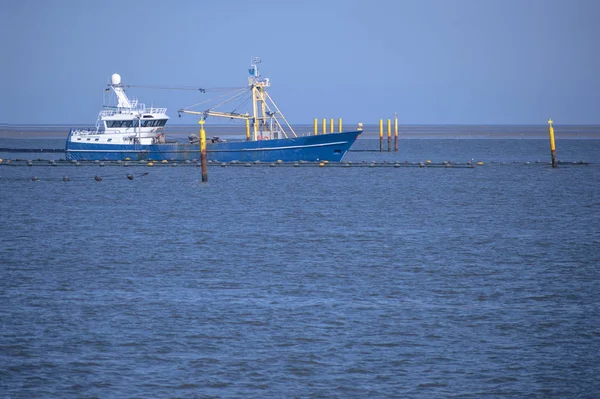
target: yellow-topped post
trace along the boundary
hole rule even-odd
[[[339,118],[338,121],[338,129],[339,133],[342,133],[343,129],[342,131],[342,118]]]
[[[394,151],[397,152],[398,150],[398,120],[397,115],[395,112],[394,125]]]
[[[323,118],[322,121],[322,133],[325,134],[327,133],[326,127],[327,128],[326,122],[326,118]]]
[[[330,118],[330,133],[334,133],[334,119],[332,118]]]
[[[552,125],[553,123],[552,119],[549,119],[548,122],[549,126],[549,130],[550,146],[551,151],[552,167],[556,169],[557,165],[555,150],[555,143],[554,130]]]
[[[246,119],[245,123],[246,129],[246,141],[250,141],[250,123],[249,119]]]
[[[208,180],[207,170],[206,147],[206,136],[205,131],[203,126],[205,122],[202,118],[199,122],[200,126],[200,156],[201,164],[202,178],[202,182],[207,182]]]
[[[314,120],[314,135],[318,135],[318,120],[316,117]]]
[[[379,134],[380,148],[380,152],[384,151],[383,150],[383,121],[381,118],[379,121]]]
[[[387,124],[387,147],[389,153],[391,150],[391,121],[388,117]]]

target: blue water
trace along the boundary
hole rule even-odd
[[[354,162],[396,160],[483,161],[478,168],[209,167],[209,183],[201,183],[199,167],[0,166],[0,397],[13,398],[242,398],[433,398],[598,398],[600,393],[600,140],[571,140],[557,143],[559,159],[593,164],[549,166],[548,142],[540,140],[402,140],[400,153],[352,152],[347,159]],[[378,141],[362,140],[356,149],[378,147]]]

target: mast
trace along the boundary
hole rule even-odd
[[[297,137],[297,135],[266,90],[270,86],[270,82],[269,78],[262,78],[258,70],[258,64],[261,62],[259,57],[254,57],[249,68],[248,87],[250,91],[252,106],[252,114],[246,113],[216,111],[216,108],[225,104],[239,97],[241,91],[217,105],[204,111],[194,111],[184,108],[177,111],[181,113],[199,115],[203,120],[209,116],[220,117],[232,119],[243,119],[251,122],[253,131],[252,136],[252,141],[265,138],[269,139],[280,138],[279,133],[288,139],[288,134],[279,119],[280,117],[293,137]],[[243,92],[247,93],[246,89],[242,88]]]
[[[267,115],[266,108],[267,108],[265,96],[265,88],[270,86],[269,78],[261,79],[257,64],[261,62],[259,58],[255,57],[249,70],[250,75],[248,79],[249,85],[251,87],[252,95],[253,119],[252,117],[253,125],[253,139],[257,141],[259,133],[259,124],[261,133],[267,125],[266,119]]]

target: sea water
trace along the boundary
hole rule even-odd
[[[400,152],[350,152],[347,157],[352,163],[421,161],[484,162],[475,168],[405,167],[209,167],[209,183],[201,183],[199,167],[0,166],[0,397],[13,398],[178,398],[385,398],[398,397],[597,398],[600,391],[600,140],[566,140],[557,142],[558,168],[550,168],[548,140],[446,140],[400,140]],[[360,140],[354,149],[379,149],[379,140]]]

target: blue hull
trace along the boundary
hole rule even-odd
[[[340,162],[362,131],[347,132],[308,136],[286,139],[255,141],[237,141],[212,143],[207,140],[207,159],[217,162],[252,162],[256,161],[265,162],[323,161]],[[66,160],[100,160],[115,161],[128,159],[133,161],[146,160],[160,161],[164,160],[175,161],[198,160],[200,156],[199,144],[170,143],[146,145],[134,144],[103,144],[70,142],[70,133],[66,146]]]

